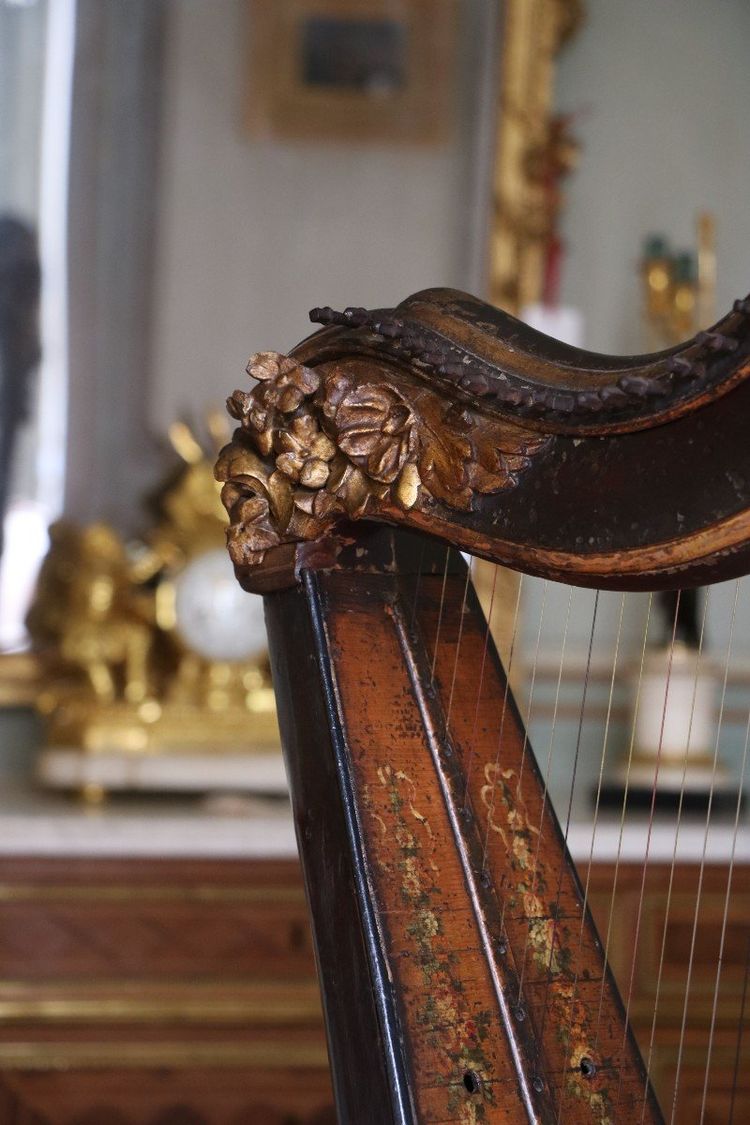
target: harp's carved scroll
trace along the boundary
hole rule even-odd
[[[470,511],[479,495],[493,495],[513,486],[528,460],[548,439],[502,419],[483,417],[479,412],[444,400],[416,380],[395,372],[380,371],[373,363],[343,366],[332,364],[322,375],[289,357],[269,352],[252,356],[247,373],[260,382],[251,392],[235,391],[228,404],[231,414],[241,422],[241,429],[222,454],[216,471],[225,484],[222,496],[230,514],[229,551],[234,562],[241,566],[261,563],[269,547],[322,537],[342,515],[352,520],[370,516],[387,520],[416,508],[426,513],[435,499],[450,509]]]
[[[344,521],[367,519],[411,527],[488,558],[533,573],[586,585],[641,588],[697,584],[742,572],[750,557],[750,450],[745,424],[750,408],[750,301],[742,299],[713,329],[668,352],[632,357],[602,356],[561,345],[480,301],[449,290],[428,290],[390,311],[313,309],[312,317],[328,324],[287,356],[264,352],[252,358],[248,371],[259,383],[252,391],[235,391],[228,406],[241,425],[217,467],[231,521],[229,550],[246,588],[268,589],[268,568],[259,580],[258,565],[270,549],[294,554],[289,545],[322,538]],[[274,582],[294,582],[294,567],[276,565]]]

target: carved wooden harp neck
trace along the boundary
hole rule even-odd
[[[229,546],[241,579],[249,588],[269,589],[299,556],[297,544],[327,540],[343,523],[367,519],[421,530],[472,553],[536,574],[581,584],[615,588],[655,588],[693,585],[741,573],[747,568],[750,533],[750,443],[744,438],[750,403],[750,304],[743,299],[711,330],[670,351],[635,357],[600,356],[562,345],[472,297],[449,290],[427,290],[391,310],[312,310],[328,327],[304,341],[289,356],[258,352],[247,369],[257,384],[251,391],[235,391],[228,406],[241,425],[217,466],[231,522]]]
[[[395,309],[368,310],[350,307],[341,313],[327,307],[312,309],[311,320],[334,328],[325,339],[317,335],[304,343],[298,352],[312,344],[317,356],[355,354],[380,356],[406,363],[435,385],[444,387],[446,395],[462,397],[489,412],[549,433],[609,434],[660,425],[728,390],[746,376],[750,344],[750,298],[736,301],[731,311],[709,330],[680,345],[652,355],[612,356],[585,351],[551,339],[505,312],[458,291],[437,288],[413,295]]]

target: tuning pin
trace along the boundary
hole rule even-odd
[[[370,318],[366,309],[362,307],[347,307],[344,311],[342,315],[344,323],[348,324],[354,327],[360,327],[368,323]]]
[[[477,373],[470,373],[464,375],[460,382],[461,387],[480,397],[484,396],[491,392],[491,388],[487,379],[484,375]]]
[[[443,361],[444,357],[443,353],[433,350],[429,350],[422,353],[422,354],[419,358],[424,364],[432,368],[438,368]]]
[[[329,306],[323,307],[316,307],[310,310],[309,317],[311,322],[325,325],[330,324],[335,322],[337,315],[335,311]]]
[[[527,392],[528,398],[526,405],[527,410],[531,413],[537,415],[543,414],[550,404],[550,400],[547,391],[541,388],[538,388]]]
[[[443,361],[438,367],[438,373],[452,379],[462,380],[465,375],[466,368],[462,363],[451,361],[447,362]]]
[[[724,352],[732,352],[736,350],[738,346],[738,341],[734,338],[725,334],[707,331],[699,333],[696,337],[696,342],[706,347],[711,351],[719,353]]]
[[[613,385],[600,388],[599,396],[603,403],[607,406],[617,407],[626,405],[628,401],[628,396],[620,387]]]
[[[373,325],[374,331],[388,339],[398,339],[402,336],[403,330],[403,324],[400,320],[384,319]]]
[[[526,393],[524,389],[513,386],[510,386],[504,389],[501,397],[503,402],[511,406],[518,406],[525,405],[526,401],[525,397]]]
[[[629,395],[638,398],[644,398],[655,393],[662,393],[658,390],[654,391],[653,386],[653,381],[647,377],[634,374],[622,376],[618,381],[619,387]]]
[[[551,409],[558,413],[568,414],[572,412],[576,403],[573,394],[562,392],[555,392],[552,396],[550,402]]]
[[[588,411],[597,412],[601,410],[604,404],[598,392],[594,391],[586,391],[577,393],[576,400],[576,406],[581,409]]]
[[[679,378],[692,378],[695,374],[695,368],[691,361],[684,356],[672,356],[667,360],[666,367],[668,372]]]

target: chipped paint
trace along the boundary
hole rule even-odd
[[[456,970],[458,961],[445,946],[440,916],[432,904],[440,901],[439,883],[431,881],[428,885],[423,877],[425,859],[430,871],[437,877],[440,871],[432,856],[436,842],[427,818],[414,805],[418,787],[406,773],[383,763],[377,770],[377,777],[388,795],[389,805],[397,814],[393,835],[400,853],[396,866],[400,874],[400,897],[413,916],[406,930],[414,941],[422,977],[423,993],[416,1000],[416,1018],[421,1027],[440,1029],[433,1043],[451,1060],[453,1074],[460,1075],[471,1069],[486,1080],[492,1074],[492,1066],[482,1045],[492,1014],[482,1011],[470,1021],[461,1014],[457,1000],[465,990]],[[491,1086],[483,1084],[478,1094],[469,1098],[461,1084],[450,1088],[447,1108],[461,1125],[478,1125],[486,1120],[485,1106],[494,1104]],[[406,810],[418,826],[410,828],[405,817]]]

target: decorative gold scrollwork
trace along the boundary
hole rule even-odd
[[[230,414],[241,423],[231,443],[220,453],[216,475],[224,484],[222,499],[230,515],[229,550],[236,565],[259,565],[267,550],[282,543],[318,539],[339,518],[359,519],[368,515],[387,520],[389,512],[424,509],[437,502],[456,510],[470,511],[478,495],[493,494],[511,486],[531,454],[546,440],[507,421],[489,418],[435,394],[422,383],[410,382],[389,372],[388,383],[378,381],[371,368],[365,372],[333,363],[317,371],[277,352],[261,352],[251,358],[247,371],[258,383],[248,392],[236,390],[227,402]]]

